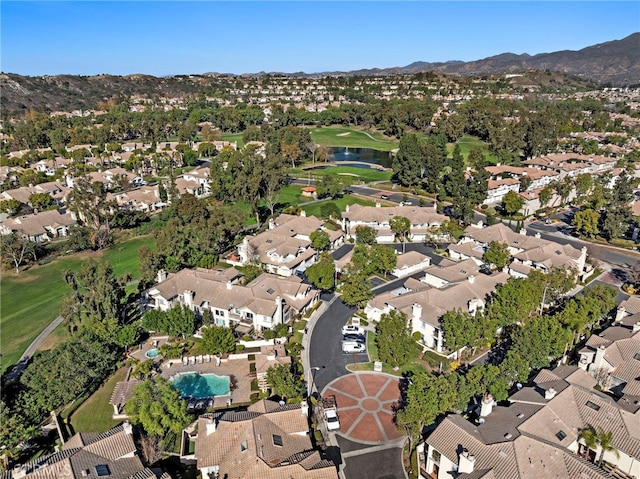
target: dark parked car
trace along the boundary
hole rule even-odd
[[[354,341],[364,343],[366,339],[364,335],[354,334],[344,334],[343,336],[343,340],[346,341]]]

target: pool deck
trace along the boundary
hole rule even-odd
[[[230,376],[231,393],[230,396],[218,396],[214,397],[214,408],[227,407],[227,400],[231,397],[232,403],[249,403],[251,394],[251,383],[255,376],[250,374],[249,360],[243,359],[223,360],[217,367],[215,359],[210,362],[206,362],[194,364],[184,365],[180,362],[175,362],[163,361],[160,366],[160,373],[162,377],[168,379],[179,373],[185,373],[192,372],[204,374],[211,373],[221,376]]]

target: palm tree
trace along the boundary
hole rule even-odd
[[[604,453],[608,451],[612,451],[616,457],[619,457],[619,453],[612,443],[612,431],[606,432],[602,429],[599,428],[597,435],[598,442],[600,446],[600,454],[598,460],[598,466],[602,467]]]
[[[595,451],[600,450],[599,456],[597,462],[598,467],[602,467],[603,459],[605,452],[612,451],[619,458],[619,453],[612,443],[612,437],[613,433],[611,431],[606,432],[600,427],[597,431],[592,427],[582,430],[581,437],[587,449]]]

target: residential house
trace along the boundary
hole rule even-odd
[[[53,204],[60,206],[64,206],[67,197],[71,190],[71,189],[58,181],[48,182],[30,186],[16,188],[4,191],[0,195],[0,200],[9,200],[11,199],[19,201],[24,204],[30,205],[29,198],[32,194],[47,194],[52,197]]]
[[[433,233],[433,229],[449,219],[446,215],[438,214],[435,207],[426,207],[405,205],[392,207],[381,207],[379,203],[374,206],[350,205],[342,215],[342,226],[348,238],[356,238],[356,228],[362,225],[371,227],[375,230],[378,243],[394,243],[396,237],[390,226],[390,220],[395,217],[405,217],[409,219],[410,229],[407,240],[413,242],[423,242]]]
[[[485,396],[468,420],[456,414],[446,417],[418,448],[420,478],[454,479],[491,478],[508,478],[537,479],[543,477],[577,479],[615,477],[592,464],[600,451],[589,451],[581,437],[582,431],[591,428],[612,433],[612,450],[604,452],[604,460],[611,464],[616,477],[637,477],[640,473],[640,416],[622,409],[606,395],[594,389],[595,380],[577,367],[562,366],[552,371],[543,369],[534,380],[534,386],[522,388],[510,397],[508,406],[498,406],[491,395]]]
[[[203,478],[216,477],[231,479],[248,479],[252,478],[271,479],[295,478],[300,479],[338,479],[337,467],[330,461],[322,458],[319,452],[314,450],[309,436],[308,415],[309,411],[306,402],[298,404],[282,404],[267,400],[263,400],[248,407],[247,411],[229,411],[201,416],[197,422],[197,427],[188,428],[187,435],[195,444],[194,458]]]
[[[102,433],[78,433],[63,444],[61,450],[52,454],[39,457],[23,465],[18,465],[2,475],[3,478],[22,479],[73,479],[103,477],[113,479],[171,479],[170,475],[166,473],[156,473],[148,468],[144,467],[138,455],[133,435],[133,427],[126,422],[114,428]]]
[[[0,224],[0,235],[6,235],[15,232],[25,238],[36,243],[41,243],[49,241],[54,238],[67,236],[70,226],[77,223],[70,213],[61,213],[56,210],[49,210],[38,213],[11,218],[6,220]]]
[[[409,276],[415,273],[422,271],[431,265],[431,258],[421,253],[414,251],[409,251],[402,254],[397,254],[397,263],[395,269],[390,273],[399,278]]]
[[[166,203],[162,202],[160,198],[160,194],[159,185],[147,185],[135,189],[115,194],[107,194],[107,200],[114,199],[120,208],[132,211],[141,211],[149,213],[159,210],[166,206]]]
[[[113,168],[102,171],[92,172],[87,174],[91,183],[98,182],[103,183],[105,190],[116,190],[121,189],[124,181],[133,187],[140,186],[142,179],[133,173],[118,167],[117,168]]]
[[[342,232],[326,228],[323,221],[315,217],[311,217],[282,214],[275,219],[269,220],[268,230],[256,235],[247,235],[238,247],[238,257],[237,264],[244,265],[257,263],[264,267],[268,272],[282,276],[289,276],[302,273],[317,260],[317,252],[311,245],[310,235],[315,231],[324,231],[329,235],[330,249],[334,249],[343,243],[344,236]]]
[[[520,182],[518,178],[503,178],[495,180],[491,179],[487,180],[487,196],[483,203],[488,205],[502,202],[503,198],[511,191],[518,193],[520,189]]]
[[[209,172],[209,168],[198,168],[191,171],[183,173],[184,174],[175,180],[177,190],[181,194],[189,193],[199,198],[205,197],[210,195]]]
[[[500,272],[492,275],[480,274],[476,276],[470,275],[463,279],[447,286],[438,288],[430,286],[425,282],[409,278],[402,287],[378,295],[369,301],[364,310],[369,320],[380,321],[381,316],[395,310],[404,312],[409,319],[412,333],[420,334],[420,344],[439,353],[447,353],[441,322],[441,318],[446,312],[458,309],[468,312],[473,315],[485,307],[490,295],[498,285],[506,282],[510,276],[506,273]],[[455,351],[448,352],[455,355]]]
[[[538,269],[548,273],[552,268],[573,269],[580,277],[589,273],[590,267],[586,264],[587,254],[586,246],[579,250],[568,244],[564,245],[542,238],[538,235],[528,236],[523,228],[518,234],[502,223],[486,227],[469,226],[458,243],[449,245],[448,250],[450,257],[457,260],[472,259],[479,265],[483,264],[483,256],[492,241],[506,244],[513,259],[509,269],[511,275],[517,277],[525,277],[531,269]]]
[[[579,367],[589,372],[598,382],[601,388],[620,398],[620,402],[640,408],[640,313],[628,314],[625,307],[621,305],[617,310],[614,324],[598,334],[591,335],[584,346],[580,351]],[[625,303],[629,306],[629,299]]]
[[[241,332],[248,332],[252,329],[261,330],[272,329],[279,324],[286,323],[294,315],[303,313],[318,301],[319,292],[295,276],[289,277],[281,277],[267,273],[262,274],[246,285],[238,284],[241,274],[233,268],[222,270],[185,269],[173,274],[159,271],[159,283],[146,292],[150,308],[166,311],[176,305],[182,304],[199,313],[206,309],[210,311],[215,324],[227,327],[234,326]]]

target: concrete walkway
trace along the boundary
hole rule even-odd
[[[17,363],[6,377],[7,381],[17,380],[27,366],[31,359],[42,343],[64,320],[63,316],[58,316],[55,320],[48,325],[34,340],[25,351],[20,358],[19,362]]]

